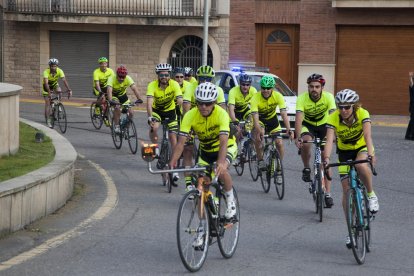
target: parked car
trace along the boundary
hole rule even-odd
[[[252,78],[252,85],[260,92],[260,81],[263,75],[270,75],[275,78],[276,86],[276,90],[280,92],[284,97],[286,102],[287,108],[287,112],[290,124],[291,129],[294,130],[295,125],[296,103],[297,99],[297,95],[284,83],[282,79],[275,75],[270,73],[262,72],[267,70],[266,69],[260,68],[255,71],[255,69],[251,70],[243,70],[246,68],[234,68],[231,70],[217,70],[213,82],[222,88],[224,92],[226,101],[227,101],[229,90],[235,86],[239,85],[238,77],[242,72],[251,76]],[[283,121],[278,110],[277,111],[279,120],[281,123],[283,129],[285,128]]]

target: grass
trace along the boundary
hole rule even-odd
[[[6,156],[0,157],[0,181],[4,181],[13,178],[23,175],[40,168],[44,166],[53,160],[55,155],[55,150],[50,138],[45,135],[42,143],[35,142],[35,135],[37,131],[35,128],[20,122],[20,145],[17,154],[10,156]]]

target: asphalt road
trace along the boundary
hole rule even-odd
[[[169,195],[161,184],[161,178],[150,174],[140,156],[131,154],[126,144],[119,151],[114,148],[108,128],[95,130],[90,122],[88,109],[67,106],[69,124],[66,136],[83,158],[79,158],[76,165],[76,186],[75,195],[66,206],[54,214],[31,225],[25,229],[0,240],[0,275],[134,275],[183,274],[187,272],[182,264],[177,250],[175,229],[178,205],[184,190],[183,180]],[[222,258],[216,244],[211,247],[205,264],[199,274],[278,275],[414,275],[414,189],[413,142],[403,140],[405,128],[375,126],[372,131],[378,159],[377,171],[379,175],[374,178],[375,189],[380,201],[380,211],[372,226],[372,251],[368,254],[364,265],[357,265],[351,251],[345,247],[346,225],[340,202],[341,190],[337,173],[334,178],[333,186],[334,208],[325,210],[323,223],[318,222],[311,197],[301,179],[302,165],[295,146],[285,142],[286,152],[284,164],[287,187],[283,201],[278,200],[273,186],[269,194],[264,194],[259,182],[252,182],[247,170],[240,178],[233,173],[241,208],[241,232],[237,251],[233,258],[226,260]],[[21,117],[43,123],[42,104],[20,103]],[[79,225],[89,218],[102,206],[109,195],[117,197],[108,214],[85,225]],[[136,111],[134,119],[141,138],[147,138],[146,115]],[[50,245],[49,240],[61,234],[66,235],[64,241],[56,245]],[[103,172],[112,180],[115,190],[109,191]],[[26,256],[23,262],[18,260],[20,256]],[[96,166],[104,169],[99,171]]]

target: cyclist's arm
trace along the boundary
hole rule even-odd
[[[69,86],[68,81],[67,83],[66,77],[63,77],[62,80],[63,81],[66,88],[70,93],[72,91]]]
[[[285,125],[287,135],[288,134],[290,134],[290,124],[286,109],[284,109],[280,111],[280,113]]]
[[[235,115],[235,106],[232,104],[230,104],[229,107],[229,115],[232,122],[238,121]]]
[[[298,139],[296,140],[300,139],[301,130],[304,116],[304,113],[300,111],[296,111],[295,120],[295,137]]]
[[[335,131],[333,128],[329,127],[327,129],[326,138],[326,142],[323,153],[323,160],[321,161],[326,161],[328,164],[329,162],[329,161],[333,146],[333,142],[335,137]]]
[[[182,106],[183,106],[183,100],[182,96],[178,96],[176,99],[177,101],[177,105]]]
[[[108,101],[112,101],[112,93],[113,89],[111,85],[110,87],[108,84],[107,89],[107,93]]]
[[[185,101],[184,103],[183,101],[183,115],[187,113],[191,108],[191,102],[189,102]]]
[[[185,143],[187,139],[187,137],[183,135],[179,135],[178,138],[178,140],[176,145],[174,148],[172,156],[169,164],[171,168],[175,167],[179,158],[180,158],[184,148]]]
[[[259,132],[260,134],[260,130],[261,126],[260,128],[259,114],[257,113],[252,113],[253,118],[254,126],[258,134]]]
[[[140,95],[139,94],[138,90],[135,84],[132,84],[130,87],[133,92],[135,95],[137,99],[141,99]]]
[[[43,81],[44,87],[45,89],[49,94],[50,97],[51,92],[48,82],[48,78],[44,78]]]
[[[364,137],[366,144],[368,152],[368,156],[372,156],[371,157],[373,161],[373,165],[375,165],[375,155],[374,150],[371,133],[371,122],[369,121],[367,121],[363,123],[363,129]]]
[[[101,93],[102,93],[100,86],[100,84],[99,80],[96,80],[95,83],[95,89]]]
[[[154,98],[152,97],[147,97],[147,113],[148,117],[152,117],[152,111],[153,113],[152,107]]]

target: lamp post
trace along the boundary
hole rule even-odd
[[[202,65],[207,65],[208,46],[208,33],[209,15],[209,4],[210,0],[204,0],[204,18],[203,37],[203,48],[202,61]]]

